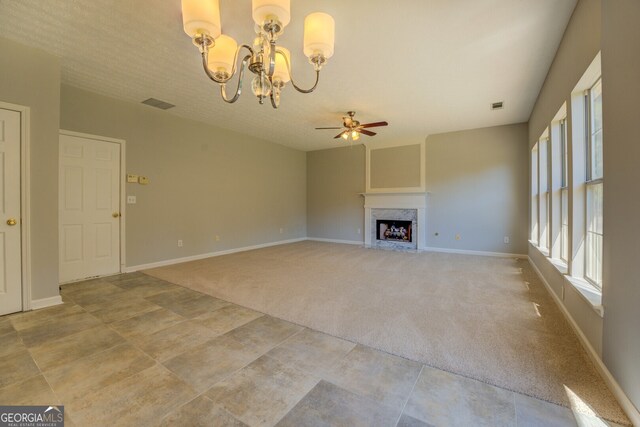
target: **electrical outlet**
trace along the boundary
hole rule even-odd
[[[280,234],[283,234],[284,230],[285,229],[281,228],[279,230]]]
[[[455,240],[461,240],[461,238],[460,234],[456,234],[455,236]]]
[[[177,240],[177,246],[179,247],[183,247],[183,240]]]
[[[216,241],[220,241],[220,236],[218,235],[216,235],[215,238]]]
[[[361,228],[358,228],[357,230],[357,234],[360,235],[361,233]]]
[[[510,243],[510,239],[509,236],[505,236],[504,238],[504,242],[505,244],[509,244]]]
[[[127,196],[127,204],[136,204],[137,202],[136,196]]]

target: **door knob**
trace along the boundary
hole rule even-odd
[[[121,216],[122,215],[118,212],[115,212],[111,215],[115,218],[117,218]]]
[[[13,218],[11,218],[6,221],[7,225],[11,226],[15,226],[17,224],[17,220]]]

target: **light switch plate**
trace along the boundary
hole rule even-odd
[[[139,176],[138,179],[139,184],[143,185],[147,185],[150,182],[148,177],[144,176]]]
[[[128,174],[127,177],[127,182],[130,183],[137,183],[139,178],[138,175],[130,174]]]
[[[137,203],[136,196],[127,196],[127,204],[135,204]]]

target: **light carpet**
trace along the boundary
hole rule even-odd
[[[628,423],[628,419],[595,369],[575,335],[527,260],[438,253],[408,253],[366,249],[355,246],[306,241],[212,258],[148,270],[147,274],[289,321],[445,370],[622,423]]]

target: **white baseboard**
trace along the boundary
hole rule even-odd
[[[311,237],[307,237],[306,241],[307,240],[310,241],[314,241],[332,243],[344,244],[355,245],[360,245],[360,246],[364,245],[364,241],[357,241],[347,240],[333,239],[319,238]]]
[[[34,310],[48,307],[58,305],[63,303],[62,299],[60,295],[57,296],[34,300],[31,301],[31,309]]]
[[[497,252],[481,251],[469,250],[455,249],[432,247],[427,247],[420,249],[420,251],[437,252],[459,254],[474,255],[485,256],[498,257],[521,258],[528,258],[528,255],[524,254],[505,253]]]
[[[146,264],[124,267],[122,272],[127,273],[171,265],[181,263],[230,254],[247,251],[285,244],[294,243],[307,240],[306,238],[298,238],[296,239],[292,239],[266,243],[262,244],[219,251],[201,254],[185,257],[166,260]]]
[[[626,395],[591,344],[556,293],[553,290],[541,272],[531,258],[527,256],[530,264],[545,286],[548,292],[567,320],[578,337],[582,345],[597,369],[616,398],[634,426],[640,426],[640,412]]]

